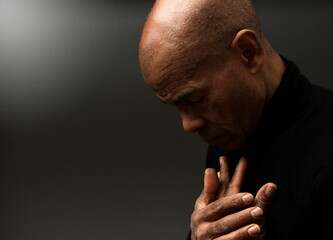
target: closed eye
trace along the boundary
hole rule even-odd
[[[203,100],[203,98],[199,98],[201,99],[193,100],[186,100],[187,103],[192,104],[197,104],[202,102]]]
[[[202,92],[195,92],[193,93],[186,98],[186,102],[189,104],[197,104],[202,102],[204,98]]]

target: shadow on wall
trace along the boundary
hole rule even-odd
[[[0,121],[1,139],[0,152],[1,240],[37,240],[80,239],[84,240],[131,239],[184,239],[189,229],[189,219],[194,201],[201,188],[206,146],[195,136],[183,133],[176,109],[161,104],[143,82],[138,64],[137,49],[142,27],[153,1],[147,1],[143,3],[118,1],[83,1],[1,0],[0,7]],[[332,51],[332,35],[326,32],[333,27],[331,12],[333,4],[329,2],[320,3],[280,1],[256,1],[266,35],[279,52],[297,63],[311,81],[333,89],[330,55]]]
[[[171,235],[186,236],[188,229],[188,220],[192,207],[192,202],[199,190],[201,172],[204,165],[205,147],[195,138],[182,132],[178,115],[175,110],[161,104],[144,84],[138,66],[137,50],[141,29],[151,5],[145,4],[112,2],[107,4],[79,3],[68,4],[63,1],[36,1],[3,0],[0,9],[0,51],[0,119],[1,141],[0,150],[1,240],[78,239],[152,239],[164,231],[165,225],[174,229],[161,238],[170,239]]]

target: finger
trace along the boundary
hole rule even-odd
[[[245,174],[247,166],[247,162],[246,158],[242,157],[239,161],[239,162],[236,168],[233,176],[229,184],[228,189],[226,193],[227,197],[229,195],[232,195],[240,192],[241,191],[241,187]]]
[[[212,223],[210,227],[210,237],[214,238],[215,237],[223,235],[236,230],[242,227],[255,222],[263,217],[263,212],[260,208],[256,207],[252,207],[235,213],[224,217]]]
[[[220,173],[219,175],[220,185],[221,183],[220,188],[219,197],[223,197],[226,196],[225,192],[226,194],[229,185],[230,177],[228,160],[227,160],[226,156],[223,156],[219,158],[220,164]]]
[[[254,198],[252,194],[246,193],[241,193],[234,195],[223,198],[218,199],[210,204],[204,209],[201,209],[201,211],[198,211],[196,216],[195,217],[199,218],[201,221],[212,222],[230,214],[232,214],[239,211],[252,204],[253,204]]]
[[[251,225],[246,226],[239,229],[228,234],[214,239],[215,240],[236,240],[234,239],[241,240],[246,240],[257,237],[258,236],[261,234],[261,230],[259,226],[255,224],[251,224]]]
[[[211,168],[207,168],[205,171],[204,180],[204,186],[203,190],[201,194],[198,198],[195,205],[195,209],[200,209],[205,207],[212,202],[215,201],[219,190],[220,183],[216,173],[215,169]]]
[[[220,164],[220,179],[221,183],[225,182],[229,183],[230,177],[229,171],[229,167],[228,160],[226,156],[222,156],[219,158]]]
[[[254,202],[254,206],[260,207],[264,212],[266,212],[274,199],[277,193],[278,188],[277,187],[274,183],[268,183],[261,187],[260,189],[256,195]]]

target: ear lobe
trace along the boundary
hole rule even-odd
[[[241,60],[250,70],[253,74],[258,72],[262,69],[264,62],[264,51],[261,43],[257,35],[254,31],[248,29],[244,29],[240,31],[239,31],[235,37],[231,44],[231,49],[236,52],[240,56]]]

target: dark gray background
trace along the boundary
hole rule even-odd
[[[201,190],[206,146],[194,135],[183,133],[179,116],[174,108],[161,104],[144,84],[140,74],[137,57],[137,48],[142,27],[153,1],[140,2],[130,1],[94,1],[0,0],[0,125],[0,208],[0,238],[4,240],[56,240],[157,239],[161,240],[184,239],[189,229],[189,220],[194,200]],[[255,1],[265,32],[275,48],[282,54],[295,61],[312,82],[333,89],[333,64],[331,60],[333,36],[333,1]]]

